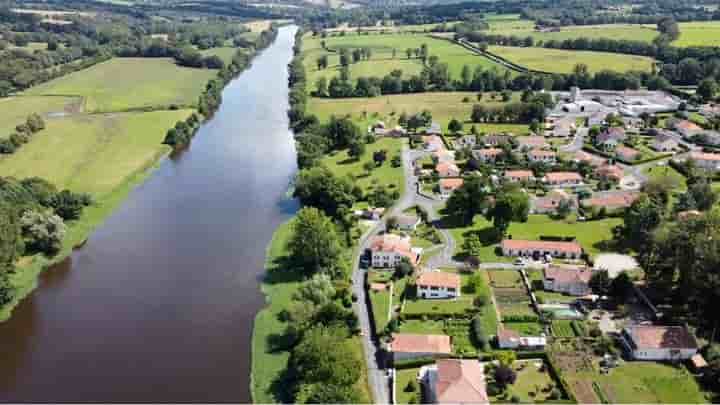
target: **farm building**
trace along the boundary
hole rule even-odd
[[[687,360],[697,353],[698,349],[698,344],[694,336],[683,326],[664,326],[636,325],[623,329],[621,336],[621,341],[633,359],[638,360],[660,361],[681,360]]]

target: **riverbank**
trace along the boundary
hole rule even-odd
[[[12,301],[0,307],[0,322],[8,321],[16,307],[37,288],[39,277],[43,271],[67,259],[76,247],[84,244],[90,236],[122,203],[135,187],[143,183],[173,148],[163,144],[165,132],[178,122],[187,119],[196,109],[178,109],[176,102],[179,97],[186,99],[205,99],[203,92],[208,82],[219,82],[224,86],[248,68],[254,58],[272,41],[258,40],[256,48],[236,48],[235,52],[245,64],[229,66],[220,70],[194,69],[180,67],[163,59],[141,58],[115,58],[86,70],[75,72],[28,90],[28,94],[37,93],[50,96],[61,93],[70,93],[85,100],[123,100],[122,110],[109,114],[98,114],[93,111],[84,111],[47,120],[47,126],[37,138],[0,162],[0,175],[19,178],[40,177],[56,185],[59,189],[68,188],[77,192],[86,192],[93,196],[93,204],[85,208],[79,219],[67,222],[67,232],[58,253],[51,258],[40,254],[21,257],[9,279],[14,293]],[[133,96],[142,91],[148,92],[135,78],[144,66],[154,67],[156,76],[163,76],[165,84],[172,90],[163,92],[155,89],[143,97]],[[198,107],[212,112],[218,107],[207,103]],[[139,105],[149,111],[136,112]],[[107,81],[105,76],[112,76],[115,80]],[[274,41],[277,30],[270,34]],[[134,69],[125,68],[129,63]]]

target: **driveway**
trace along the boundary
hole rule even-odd
[[[620,274],[622,271],[635,269],[640,266],[632,256],[615,253],[606,253],[602,254],[599,254],[595,259],[594,269],[603,269],[607,270],[610,277],[613,278]]]

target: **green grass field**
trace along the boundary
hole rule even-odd
[[[80,192],[89,192],[97,196],[109,193],[124,182],[126,178],[152,164],[159,156],[168,152],[170,148],[161,144],[167,129],[190,114],[191,110],[179,110],[142,113],[129,113],[80,115],[56,119],[48,120],[46,129],[35,135],[31,142],[21,148],[15,153],[0,159],[0,175],[5,176],[25,177],[38,176],[48,180],[62,188],[68,188]]]
[[[389,291],[385,290],[386,291],[369,291],[370,299],[372,307],[372,311],[375,323],[375,330],[379,333],[383,331],[390,319],[389,314],[391,299]]]
[[[422,44],[428,45],[429,55],[436,55],[442,63],[447,63],[452,77],[458,78],[464,65],[468,65],[473,69],[477,66],[481,66],[486,69],[496,68],[500,70],[505,70],[501,66],[481,56],[476,55],[465,49],[448,41],[427,36],[423,34],[383,34],[379,35],[356,35],[336,36],[325,38],[326,46],[331,49],[368,47],[372,49],[373,53],[370,61],[350,66],[351,78],[369,74],[382,77],[398,67],[411,74],[410,68],[418,72],[421,67],[418,59],[407,59],[405,53],[406,48],[420,48]],[[318,37],[314,38],[308,35],[303,40],[304,61],[308,75],[308,83],[313,86],[315,79],[321,75],[331,76],[336,71],[331,68],[339,65],[339,54],[328,52],[321,47],[322,39]],[[329,68],[318,72],[316,64],[317,58],[323,55],[329,55]],[[392,58],[392,50],[396,49],[396,58]],[[356,73],[356,67],[362,74]]]
[[[515,19],[509,18],[489,21],[490,29],[487,34],[492,34],[510,36],[515,36],[524,38],[530,36],[536,41],[545,41],[554,40],[561,41],[569,39],[583,38],[594,39],[604,38],[620,40],[619,39],[650,42],[659,34],[654,27],[635,24],[618,24],[575,26],[571,26],[561,27],[561,30],[557,32],[540,32],[534,30],[534,22],[529,20]]]
[[[509,386],[506,394],[490,398],[490,403],[509,403],[510,398],[516,395],[520,403],[544,403],[550,393],[541,391],[551,383],[556,384],[548,372],[546,366],[541,372],[539,365],[543,363],[543,359],[531,359],[529,360],[516,361],[513,365],[516,375],[515,383]],[[553,399],[548,402],[553,403]]]
[[[575,236],[589,256],[593,256],[602,251],[604,241],[612,240],[612,228],[620,224],[622,219],[616,218],[610,218],[596,221],[578,222],[555,221],[544,215],[530,215],[526,223],[513,222],[508,231],[508,235],[512,235],[513,239],[539,240],[539,235],[558,236]],[[472,226],[464,227],[454,227],[450,229],[452,235],[456,242],[456,255],[464,255],[462,247],[465,239],[472,232],[477,232],[485,245],[481,253],[480,260],[484,262],[507,261],[511,259],[495,255],[495,248],[499,245],[489,239],[492,234],[492,224],[481,216],[477,216]]]
[[[160,58],[116,58],[31,88],[24,94],[31,95],[68,95],[85,97],[85,109],[90,112],[109,112],[170,105],[193,106],[208,80],[216,75],[216,70],[179,67],[170,59]]]
[[[649,362],[629,362],[619,367],[611,370],[610,374],[604,375],[596,374],[594,378],[599,384],[611,403],[708,403],[697,383],[684,367],[677,368],[664,364]]]
[[[204,56],[219,56],[227,65],[231,62],[236,52],[237,52],[237,48],[229,47],[220,47],[216,48],[212,48],[205,50],[199,52]]]
[[[358,161],[350,159],[346,150],[335,152],[329,155],[322,160],[322,164],[329,168],[334,174],[340,177],[344,177],[350,175],[354,176],[356,183],[362,188],[365,193],[378,186],[386,186],[393,190],[398,190],[402,195],[404,188],[404,177],[402,167],[392,167],[390,161],[395,156],[400,155],[403,141],[399,139],[384,138],[378,140],[374,143],[367,145],[365,154]],[[374,168],[368,176],[363,167],[364,163],[372,160],[373,152],[386,149],[387,153],[387,159],[382,166]]]
[[[408,369],[401,369],[397,370],[396,379],[396,399],[398,404],[419,403],[420,393],[420,383],[416,383],[417,391],[406,392],[406,389],[410,381],[417,381],[417,376],[420,369],[418,368],[410,368]]]
[[[0,138],[4,138],[13,133],[16,126],[26,121],[28,115],[32,113],[37,113],[47,119],[48,114],[57,113],[70,113],[75,111],[80,107],[81,99],[78,97],[61,97],[53,96],[49,97],[39,96],[18,96],[0,99]]]
[[[532,69],[556,73],[571,73],[575,65],[582,63],[587,65],[590,72],[596,72],[606,69],[623,72],[632,70],[649,72],[654,62],[650,57],[601,52],[566,50],[529,47],[489,46],[487,50],[519,65]]]
[[[720,46],[720,21],[704,21],[702,22],[684,22],[678,23],[680,30],[680,37],[671,44],[674,46],[682,47],[697,46]]]

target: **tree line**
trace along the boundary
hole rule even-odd
[[[39,114],[33,113],[28,116],[25,122],[16,126],[15,131],[6,138],[0,139],[0,154],[12,154],[23,145],[29,142],[32,136],[45,128],[45,122]]]

